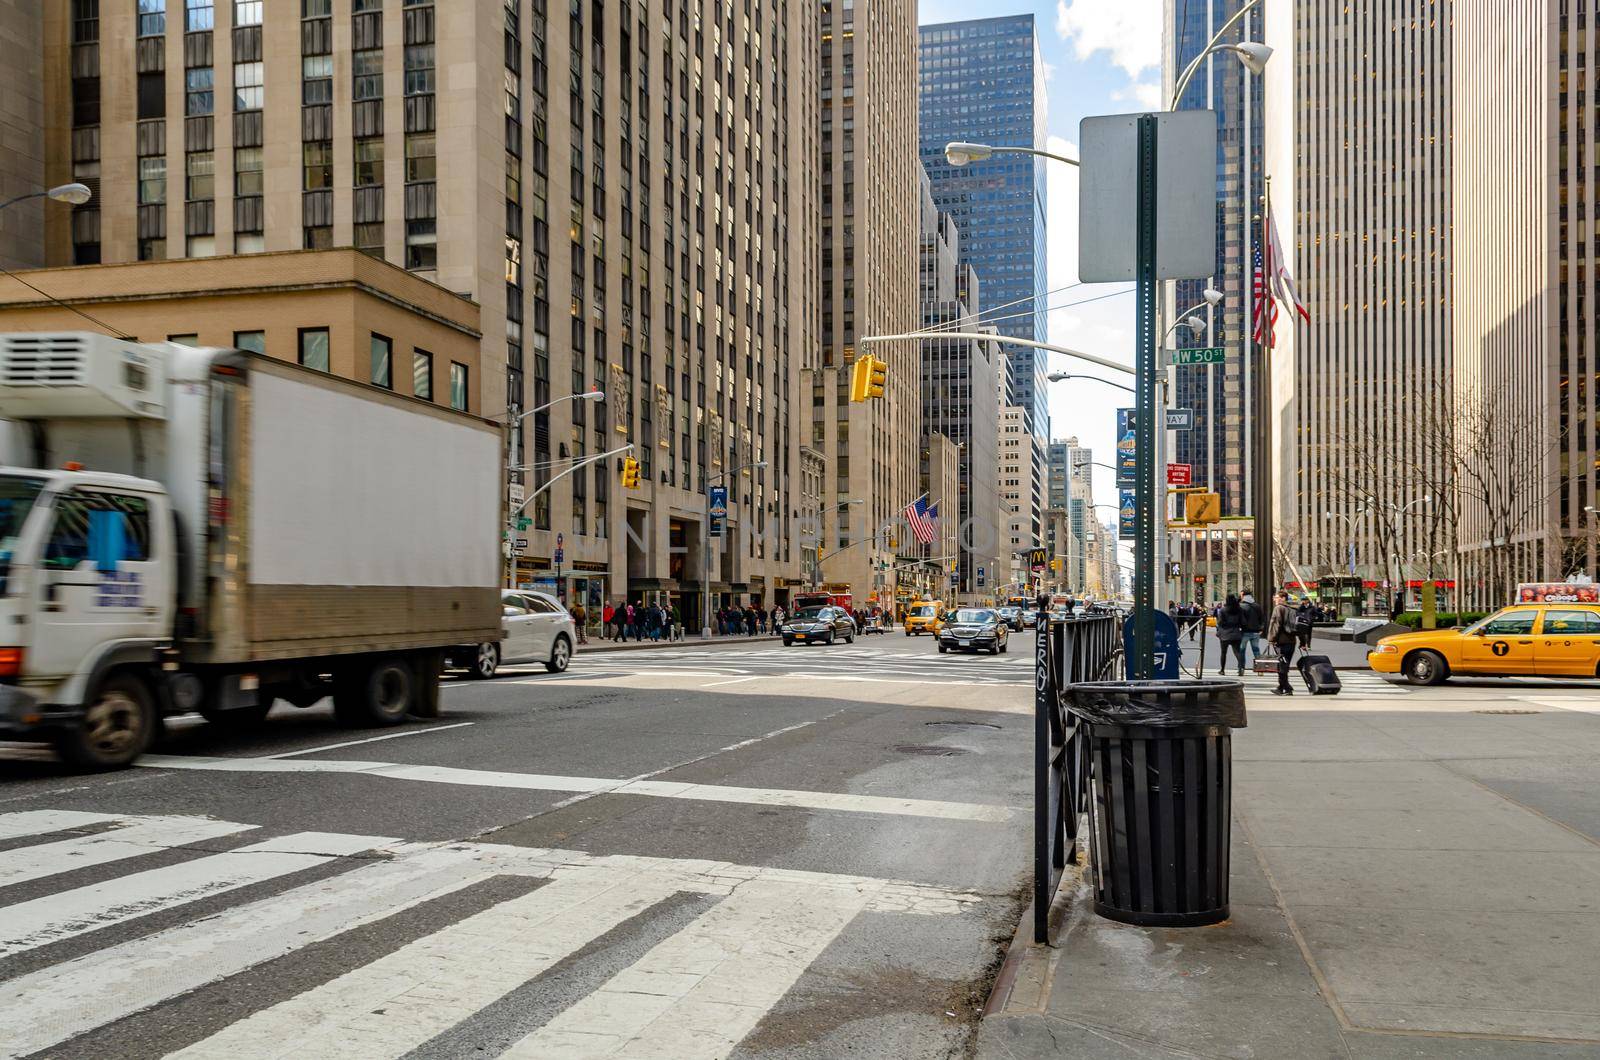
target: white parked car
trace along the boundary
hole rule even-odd
[[[451,652],[449,666],[466,670],[470,677],[480,679],[492,678],[502,662],[542,662],[550,672],[559,673],[568,669],[576,640],[574,619],[555,598],[544,593],[527,590],[502,591],[502,624],[503,638],[500,642],[461,646]]]

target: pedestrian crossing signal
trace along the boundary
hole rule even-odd
[[[1220,504],[1220,495],[1213,492],[1185,494],[1185,512],[1186,522],[1190,525],[1204,525],[1219,522],[1221,517]]]
[[[627,489],[635,489],[639,487],[640,471],[640,465],[637,459],[629,457],[624,460],[622,472],[622,486]]]

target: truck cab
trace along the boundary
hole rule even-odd
[[[58,471],[0,467],[0,683],[0,734],[82,716],[83,725],[62,728],[90,746],[57,746],[69,758],[117,756],[124,747],[143,746],[155,721],[152,705],[115,687],[84,701],[99,672],[133,658],[148,663],[171,641],[177,580],[172,513],[165,490],[157,482],[125,475],[85,471],[70,465]]]

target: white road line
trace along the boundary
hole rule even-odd
[[[605,1057],[625,1052],[628,1057],[692,1060],[722,1058],[751,1031],[866,904],[867,895],[785,882],[757,880],[739,886],[731,895],[596,990],[517,1043],[501,1056],[521,1060],[545,1060],[556,1057]]]
[[[0,1057],[10,1058],[37,1052],[110,1022],[344,932],[392,915],[507,870],[534,871],[510,859],[491,857],[486,851],[430,848],[413,852],[401,847],[394,861],[374,863],[206,918],[114,946],[9,981],[4,988],[10,1004],[0,1007]],[[543,851],[526,850],[539,876],[552,868],[533,861]]]
[[[334,857],[353,854],[395,842],[389,838],[324,833],[300,833],[176,865],[151,870],[9,906],[0,920],[0,957],[71,938],[84,933],[324,863]]]
[[[747,676],[726,680],[711,682],[701,687],[717,687],[759,680],[769,679],[767,675],[759,675],[757,676]]]
[[[454,724],[417,728],[363,739],[292,751],[266,757],[278,759],[298,756],[393,739],[434,733],[474,725],[474,722],[460,722]]]
[[[365,761],[217,758],[146,755],[137,764],[148,767],[233,772],[340,773],[365,775],[390,779],[480,787],[528,790],[605,793],[852,812],[990,822],[1010,821],[1018,811],[1002,806],[892,797],[780,789],[764,789],[664,781],[576,777],[466,769],[450,767]]]
[[[0,814],[0,841],[29,836],[46,834],[120,820],[119,815],[76,811],[35,810]]]
[[[563,874],[532,892],[469,917],[330,982],[253,1015],[172,1056],[186,1060],[293,1057],[399,1057],[515,989],[606,932],[676,892],[672,881],[642,873],[586,870]]]
[[[197,817],[157,816],[126,819],[129,825],[111,831],[0,852],[0,887],[70,871],[244,832],[257,826],[217,821]]]

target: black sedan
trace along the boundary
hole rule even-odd
[[[997,616],[1012,630],[1019,631],[1023,628],[1022,609],[1012,606],[1003,606],[996,609]]]
[[[939,635],[938,649],[941,654],[952,650],[980,651],[985,649],[996,655],[1007,651],[1010,628],[1007,622],[993,609],[962,608],[948,617]]]
[[[791,616],[779,629],[785,646],[791,646],[797,642],[831,644],[838,640],[853,644],[856,634],[856,626],[849,612],[840,607],[824,606],[801,609]]]

